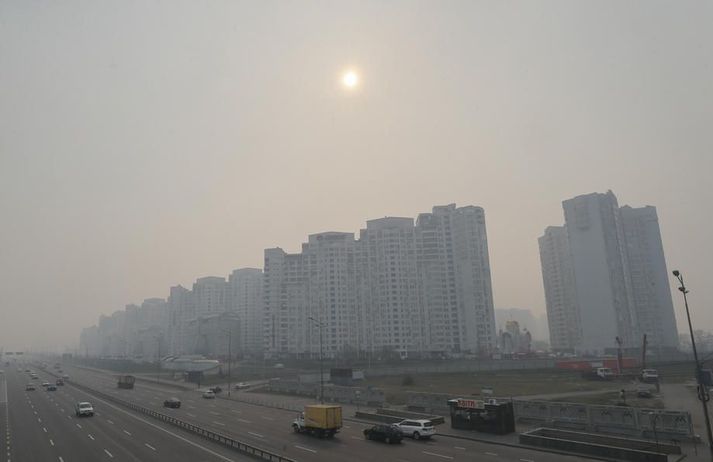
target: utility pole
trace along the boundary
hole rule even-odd
[[[161,353],[160,355],[161,338],[161,334],[158,334],[156,338],[157,340],[157,367],[156,378],[156,382],[159,383],[160,371],[160,361]]]
[[[231,368],[232,356],[231,351],[232,335],[232,331],[228,331],[228,397],[230,397],[231,393]]]
[[[678,280],[680,284],[679,290],[683,295],[689,329],[694,357],[696,377],[698,384],[698,398],[701,400],[705,421],[708,440],[708,448],[711,455],[711,459],[713,462],[713,437],[707,403],[711,399],[703,379],[701,369],[701,364],[698,357],[695,341],[687,298],[688,291],[685,286],[683,279],[683,275],[678,270],[674,270],[673,274]]]

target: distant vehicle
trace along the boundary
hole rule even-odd
[[[131,375],[123,375],[118,377],[117,387],[123,389],[134,389],[135,377]]]
[[[29,369],[25,369],[26,374],[27,373],[31,373],[31,370]]]
[[[412,437],[413,439],[418,440],[422,438],[429,438],[436,434],[435,428],[432,421],[423,419],[416,419],[412,420],[404,420],[394,425],[402,434],[404,436]]]
[[[57,380],[56,378],[56,385],[60,386],[64,386],[64,380],[62,378],[58,378]]]
[[[94,416],[94,410],[92,404],[88,402],[80,402],[75,405],[75,414],[77,417],[86,416]]]
[[[43,382],[42,385],[42,387],[46,388],[47,387],[51,384],[48,382]]]
[[[208,389],[212,391],[216,394],[220,393],[222,392],[222,388],[218,386],[215,386]]]
[[[612,369],[607,367],[598,367],[594,368],[590,371],[583,373],[583,377],[590,380],[601,380],[605,381],[612,380],[614,376]]]
[[[25,388],[25,391],[35,391],[36,388],[35,388],[34,384],[30,383],[28,383]]]
[[[642,382],[649,383],[655,383],[659,381],[659,375],[657,370],[655,369],[643,369],[641,374],[641,378]]]
[[[306,405],[303,412],[293,421],[292,426],[295,433],[308,433],[322,438],[323,437],[331,438],[342,428],[342,410],[341,406],[320,404],[318,405]]]
[[[202,397],[206,399],[215,399],[216,397],[215,393],[211,390],[208,390],[203,393]]]
[[[173,397],[164,401],[163,405],[165,406],[163,407],[174,408],[180,408],[181,404],[181,401],[177,398]]]
[[[390,425],[374,425],[374,426],[363,430],[365,438],[369,440],[376,440],[385,442],[387,444],[400,443],[403,437],[400,430]]]
[[[70,376],[69,378],[69,375],[65,374],[61,377],[65,380],[69,380]]]
[[[234,388],[235,390],[239,390],[249,388],[250,385],[246,382],[240,382],[236,384],[235,384]]]
[[[46,391],[55,391],[57,390],[57,386],[53,384],[49,384],[46,388]]]
[[[653,396],[652,392],[650,388],[645,386],[642,386],[637,388],[637,397],[642,398],[652,398]]]
[[[31,379],[35,380],[39,379],[38,378],[37,374],[33,373],[30,374]]]
[[[274,368],[278,368],[279,369],[284,368],[284,364],[280,363],[278,363],[274,365]]]

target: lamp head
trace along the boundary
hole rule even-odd
[[[672,272],[675,277],[679,277],[680,273],[678,270],[673,270],[673,272]]]

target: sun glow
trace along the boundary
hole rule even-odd
[[[343,74],[342,79],[342,84],[348,89],[353,89],[357,87],[359,83],[359,76],[354,70],[349,70]]]

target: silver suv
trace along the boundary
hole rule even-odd
[[[403,436],[411,437],[417,440],[423,438],[429,438],[436,433],[432,421],[428,420],[412,419],[414,420],[405,420],[393,425],[399,429]]]
[[[80,402],[75,405],[75,413],[77,417],[86,416],[94,416],[94,410],[92,404],[88,402]]]

